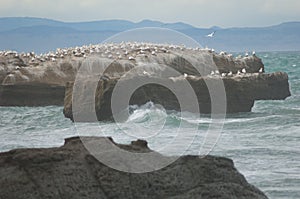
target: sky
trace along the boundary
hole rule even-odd
[[[162,21],[166,23],[177,22],[182,22],[190,24],[197,27],[209,27],[213,26],[228,27],[257,27],[275,25],[289,21],[300,21],[300,1],[298,0],[202,0],[0,0],[0,17],[38,17],[70,22],[102,20],[111,19],[122,19],[137,22],[146,19]]]

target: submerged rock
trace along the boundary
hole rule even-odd
[[[101,163],[88,152],[82,143],[79,137],[66,139],[64,146],[58,148],[40,149],[18,149],[3,153],[0,153],[0,198],[29,198],[33,199],[48,198],[101,198],[105,199],[116,198],[176,198],[185,199],[213,198],[262,199],[267,198],[264,193],[248,183],[244,177],[235,168],[232,160],[226,158],[209,156],[202,158],[195,156],[185,156],[181,157],[170,165],[162,169],[153,172],[136,174],[118,171],[108,167]],[[104,139],[109,140],[114,144],[125,150],[138,153],[145,153],[152,152],[147,146],[146,141],[137,141],[133,142],[129,145],[123,145],[114,143],[111,138],[84,137],[85,141],[94,142],[98,142]]]

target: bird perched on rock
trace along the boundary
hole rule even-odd
[[[222,51],[218,54],[222,56],[223,56],[227,54],[226,52]]]
[[[260,68],[259,71],[259,73],[263,73],[263,68]]]
[[[147,71],[143,71],[143,74],[146,75],[150,75]]]
[[[242,73],[246,74],[244,73],[246,73],[246,69],[244,67],[242,70]]]

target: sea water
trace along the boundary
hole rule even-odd
[[[256,186],[267,194],[271,198],[300,198],[300,52],[269,52],[257,54],[263,59],[266,72],[284,71],[288,73],[292,96],[283,101],[259,101],[255,103],[251,113],[240,113],[227,115],[221,135],[216,145],[210,153],[212,155],[224,156],[233,159],[235,166],[246,178],[248,182]],[[158,108],[150,102],[145,105],[140,107],[132,107],[132,113],[126,122],[117,125],[113,123],[99,123],[95,124],[83,123],[74,125],[69,119],[64,118],[62,111],[63,107],[50,106],[46,107],[0,107],[0,151],[6,151],[17,148],[39,148],[61,146],[65,138],[81,134],[76,129],[83,127],[89,135],[112,136],[117,142],[126,143],[136,139],[135,135],[130,133],[141,131],[139,127],[143,125],[143,129],[154,129],[160,133],[146,138],[151,148],[159,151],[161,147],[171,142],[176,134],[176,130],[180,128],[187,132],[196,128],[200,133],[196,137],[190,147],[184,153],[198,155],[203,139],[201,132],[206,132],[211,122],[210,117],[204,115],[199,118],[192,114],[182,114],[174,111],[168,112]],[[179,142],[177,147],[165,155],[178,155],[182,153],[182,147]]]

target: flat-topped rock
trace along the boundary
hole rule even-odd
[[[89,154],[79,137],[67,139],[63,147],[44,149],[18,149],[0,154],[0,198],[29,198],[33,199],[48,198],[72,198],[76,199],[93,198],[113,199],[122,198],[167,198],[194,199],[205,198],[260,199],[267,198],[264,193],[248,183],[242,174],[239,173],[234,166],[232,160],[226,158],[209,156],[202,158],[195,156],[183,156],[165,168],[153,172],[136,174],[118,171],[108,167]],[[146,153],[153,151],[147,147],[147,142],[141,140],[133,142],[129,145],[123,145],[114,143],[111,138],[84,137],[85,141],[94,142],[98,142],[104,139],[110,141],[117,146],[128,151],[140,153]]]
[[[242,73],[250,74],[255,73],[264,73],[264,66],[260,58],[255,55],[240,57],[235,57],[230,54],[223,52],[219,54],[210,49],[188,48],[181,46],[145,43],[123,43],[114,44],[105,44],[93,45],[71,48],[59,49],[55,52],[50,52],[46,54],[37,55],[33,52],[27,53],[19,53],[12,51],[0,51],[0,106],[12,105],[21,106],[26,105],[31,106],[56,105],[64,103],[61,94],[62,89],[51,89],[54,87],[65,87],[66,83],[75,81],[79,71],[83,70],[88,70],[92,67],[97,68],[95,75],[103,76],[111,78],[119,78],[128,72],[141,66],[145,69],[145,73],[163,78],[174,77],[182,75],[186,75],[202,77],[211,76],[219,76],[233,78]],[[30,85],[40,88],[34,94],[35,103],[31,103],[26,92],[31,93]],[[53,96],[49,98],[47,92],[42,92],[41,84]],[[24,87],[23,91],[18,90],[19,87]],[[246,105],[245,110],[251,110]],[[16,87],[15,91],[8,90]],[[243,102],[248,104],[253,102]]]
[[[0,83],[5,85],[10,84],[36,83],[45,84],[52,84],[64,86],[69,81],[73,81],[79,68],[81,67],[82,63],[90,58],[107,59],[111,61],[110,69],[106,70],[105,74],[111,77],[119,77],[129,70],[140,64],[149,65],[149,69],[153,63],[161,64],[175,69],[182,74],[186,73],[190,75],[199,75],[199,70],[203,77],[218,69],[220,73],[227,73],[231,71],[236,74],[238,70],[246,69],[248,73],[258,72],[261,68],[264,69],[263,63],[257,56],[237,57],[223,53],[219,55],[209,49],[195,49],[172,45],[168,45],[145,43],[121,43],[119,44],[102,44],[63,49],[59,49],[55,52],[51,52],[44,54],[37,55],[33,52],[27,53],[19,53],[11,51],[0,52]]]

